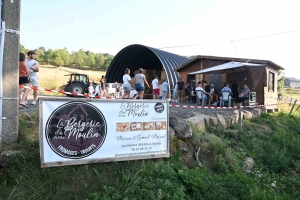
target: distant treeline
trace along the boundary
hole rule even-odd
[[[106,71],[108,68],[114,56],[107,53],[94,53],[90,51],[84,51],[82,48],[78,51],[74,51],[70,54],[66,48],[53,50],[51,49],[46,50],[46,47],[40,47],[37,49],[27,49],[22,45],[20,43],[20,52],[26,54],[29,50],[33,50],[36,54],[36,60],[42,65],[47,65],[47,64],[55,66],[63,66],[72,68],[83,69],[101,70]]]

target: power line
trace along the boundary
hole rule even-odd
[[[187,45],[177,46],[165,47],[157,48],[160,49],[173,48],[181,47],[194,46],[207,45],[212,43],[203,43],[201,44],[195,44]]]
[[[259,36],[248,38],[241,39],[237,40],[232,40],[232,42],[241,41],[255,39],[259,38],[272,36],[277,35],[289,33],[294,32],[300,31],[300,29],[295,29],[297,30],[293,30],[284,32],[277,33],[266,35]]]
[[[287,32],[281,32],[272,34],[257,36],[248,38],[233,40],[229,41],[231,42],[237,42],[242,41],[255,39],[260,38],[267,37],[271,36],[284,34],[300,31],[300,29],[295,29],[297,30],[285,31]],[[178,46],[162,47],[157,49],[177,48],[185,47],[196,46],[205,45],[214,44],[212,43],[200,43],[202,44],[198,44],[182,45]]]

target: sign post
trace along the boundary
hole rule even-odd
[[[40,145],[41,167],[49,167],[93,163],[158,158],[169,157],[169,142],[168,129],[169,125],[168,116],[168,102],[159,100],[114,100],[55,98],[43,97],[39,99],[40,113]]]

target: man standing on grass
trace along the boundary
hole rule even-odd
[[[155,76],[154,80],[152,81],[153,93],[153,99],[158,99],[159,95],[159,89],[158,76]]]
[[[37,88],[38,86],[38,79],[37,72],[39,72],[39,64],[35,59],[35,52],[31,51],[30,50],[27,54],[28,56],[25,60],[27,66],[30,71],[30,80],[32,87]],[[37,90],[33,90],[33,95],[34,99],[31,103],[31,105],[35,105],[37,100]]]

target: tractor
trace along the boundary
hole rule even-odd
[[[81,94],[88,93],[89,82],[89,78],[88,75],[84,74],[80,74],[72,73],[74,74],[69,74],[64,76],[70,76],[70,78],[64,90],[67,92],[73,92]],[[94,88],[98,85],[93,83]],[[68,95],[67,93],[67,96],[71,96],[73,95]]]

